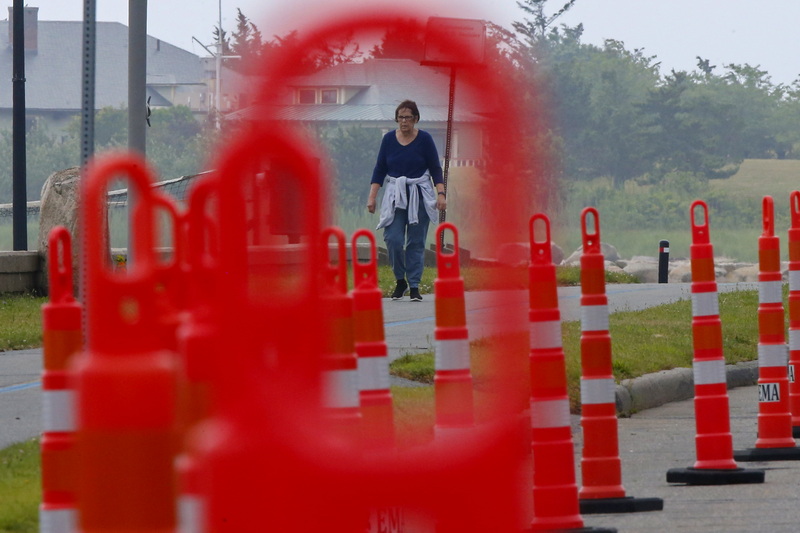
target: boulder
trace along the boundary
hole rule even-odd
[[[605,261],[615,262],[620,259],[617,249],[612,245],[602,242],[600,247]],[[571,265],[579,265],[581,256],[583,251],[583,247],[581,244],[578,249],[569,256],[564,262],[564,264]]]
[[[632,261],[622,270],[626,273],[633,276],[642,283],[658,283],[658,264],[654,262]]]
[[[48,241],[50,231],[57,226],[62,226],[66,228],[72,237],[72,259],[74,287],[77,294],[79,287],[79,262],[80,254],[78,224],[79,213],[80,177],[79,167],[73,167],[55,172],[48,177],[43,186],[41,196],[38,241],[38,250],[41,260],[43,272],[47,273]],[[43,285],[47,292],[47,275],[43,275]]]

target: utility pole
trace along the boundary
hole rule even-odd
[[[215,94],[214,101],[215,127],[220,130],[221,124],[222,86],[222,79],[221,81],[223,59],[236,59],[242,57],[237,55],[224,55],[224,47],[222,23],[222,0],[219,0],[217,35],[217,40],[214,46],[216,51],[213,52],[205,45],[195,37],[191,38],[208,52],[215,60]]]
[[[12,166],[12,205],[13,251],[27,251],[27,213],[26,170],[26,130],[25,73],[24,11],[23,0],[14,0],[12,9],[13,27],[13,66],[12,89],[13,108],[12,115],[12,143],[13,147]]]

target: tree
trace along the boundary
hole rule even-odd
[[[424,36],[421,30],[419,22],[413,19],[404,19],[400,18],[394,23],[391,28],[386,31],[380,43],[375,45],[371,50],[370,55],[375,58],[382,59],[410,59],[419,62],[424,58],[425,47]]]
[[[258,27],[245,16],[240,9],[237,8],[237,21],[236,30],[233,32],[230,44],[230,50],[232,55],[240,56],[238,59],[230,59],[226,61],[226,66],[238,71],[244,71],[248,66],[258,62],[264,50],[265,46],[262,40],[262,35]]]

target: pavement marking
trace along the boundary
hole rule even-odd
[[[41,386],[41,381],[35,381],[31,382],[13,385],[8,386],[4,387],[0,387],[0,393],[11,392],[33,388]]]

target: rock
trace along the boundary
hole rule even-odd
[[[686,262],[682,262],[681,264],[677,265],[670,269],[668,276],[668,281],[674,283],[686,283],[691,282],[692,273],[691,272],[691,267],[690,263]]]
[[[601,252],[606,261],[615,262],[620,259],[617,249],[612,245],[601,242]],[[564,264],[571,265],[579,265],[581,256],[583,251],[583,247],[581,244],[578,249],[569,256],[564,262]]]
[[[758,277],[759,269],[758,265],[749,265],[738,268],[727,273],[723,276],[723,281],[730,282],[754,282],[758,281]]]
[[[80,254],[78,224],[79,190],[80,176],[78,167],[73,167],[55,172],[48,177],[43,186],[41,196],[38,241],[38,250],[40,255],[43,272],[47,273],[48,241],[49,233],[55,226],[64,226],[69,232],[72,238],[72,260],[74,288],[77,294],[79,287],[79,262]],[[43,285],[46,292],[48,282],[46,274],[43,278]]]
[[[643,283],[658,283],[658,266],[656,263],[646,262],[635,262],[631,261],[623,270],[624,272],[635,277],[638,280]]]

